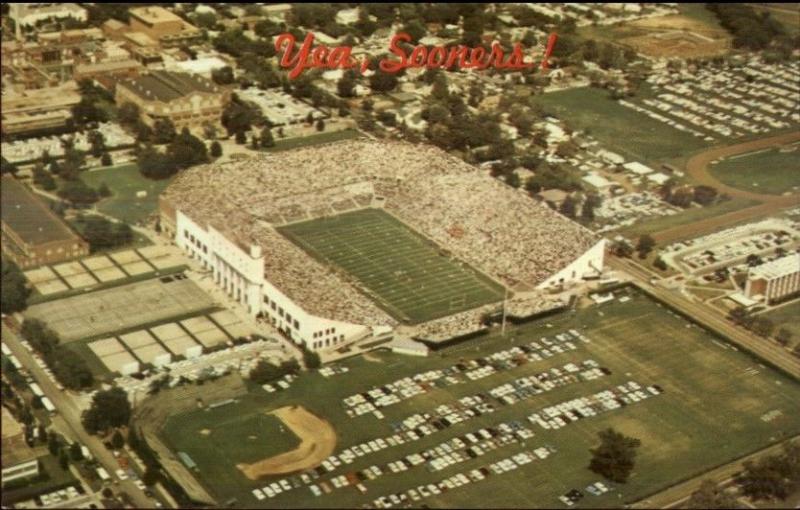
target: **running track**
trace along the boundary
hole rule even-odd
[[[653,234],[654,239],[659,243],[668,244],[677,240],[703,235],[727,226],[754,218],[763,217],[785,208],[800,206],[800,195],[776,195],[760,194],[731,187],[716,180],[707,170],[711,161],[753,151],[800,141],[800,131],[793,132],[766,138],[718,148],[714,148],[691,157],[686,164],[686,172],[698,184],[703,184],[714,187],[722,194],[726,194],[732,197],[759,201],[758,205],[697,221],[690,224],[673,227]]]

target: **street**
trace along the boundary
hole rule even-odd
[[[120,466],[113,455],[97,437],[88,434],[84,429],[81,423],[81,411],[68,393],[59,391],[53,382],[37,364],[29,351],[21,344],[20,339],[4,322],[2,328],[2,339],[24,367],[38,383],[44,393],[52,402],[58,411],[58,416],[53,418],[54,426],[63,431],[65,427],[72,439],[88,447],[92,455],[108,472],[120,490],[126,492],[138,508],[151,508],[155,506],[154,501],[146,496],[143,491],[136,487],[133,480],[119,481],[115,473]]]

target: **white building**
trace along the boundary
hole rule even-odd
[[[745,289],[745,295],[749,298],[762,297],[768,305],[800,292],[800,253],[794,253],[750,269]]]
[[[265,318],[292,340],[313,350],[325,350],[367,339],[382,339],[391,334],[398,321],[367,296],[350,274],[316,259],[277,229],[286,224],[339,214],[343,210],[380,208],[497,281],[542,289],[563,288],[584,278],[599,276],[603,266],[604,242],[589,231],[452,156],[434,148],[401,143],[350,141],[282,152],[229,164],[195,167],[180,175],[160,197],[161,228],[183,251],[210,270],[214,282],[253,315]],[[442,210],[408,206],[409,200],[428,204],[427,192],[437,199]],[[477,213],[494,222],[494,242],[486,243],[487,223],[474,217]],[[507,204],[504,210],[486,209],[487,202]],[[453,225],[446,232],[439,229],[442,224]]]
[[[21,26],[34,26],[36,23],[50,19],[61,19],[70,18],[84,22],[88,20],[88,13],[84,8],[74,3],[11,3],[9,6],[9,16],[17,23]]]

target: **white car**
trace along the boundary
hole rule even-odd
[[[253,488],[252,493],[257,500],[261,501],[265,499],[266,499],[266,497],[262,492],[260,489],[254,489]]]
[[[127,474],[124,470],[120,469],[116,469],[115,473],[120,480],[124,481],[128,479],[128,475]]]

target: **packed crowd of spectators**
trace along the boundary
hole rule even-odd
[[[438,148],[395,142],[358,140],[269,154],[240,162],[194,167],[179,175],[163,194],[163,199],[201,225],[211,223],[245,247],[252,243],[262,246],[265,262],[265,277],[311,314],[366,325],[396,323],[357,289],[358,283],[345,272],[318,262],[275,230],[276,226],[371,206],[385,209],[456,256],[507,285],[534,287],[581,255],[596,241],[591,232]]]

